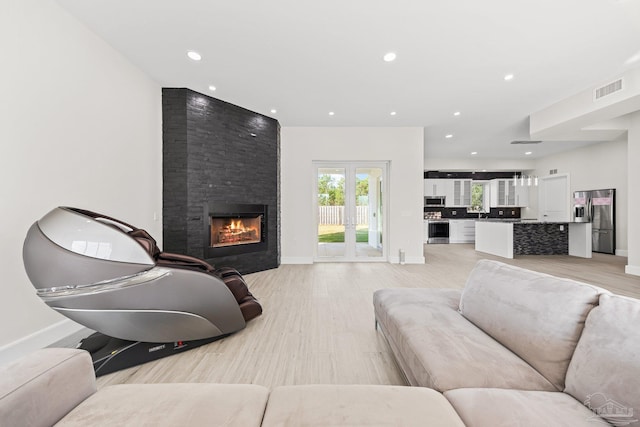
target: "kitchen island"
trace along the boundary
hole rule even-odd
[[[526,220],[497,220],[488,219],[476,221],[476,229],[475,250],[507,258],[513,258],[518,255],[569,255],[587,258],[591,258],[591,223],[545,222]]]

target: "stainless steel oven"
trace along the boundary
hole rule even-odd
[[[428,220],[428,238],[427,242],[430,244],[445,243],[449,243],[449,220]]]

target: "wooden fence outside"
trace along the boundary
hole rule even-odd
[[[319,224],[328,225],[345,225],[345,218],[344,213],[345,209],[344,206],[319,206],[318,219],[319,217]],[[356,206],[356,215],[357,225],[368,225],[369,213],[368,206]]]

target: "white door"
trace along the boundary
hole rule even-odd
[[[387,261],[386,238],[387,162],[314,162],[314,174],[316,193],[314,211],[316,215],[316,245],[314,255],[315,261]]]
[[[549,222],[570,222],[569,174],[559,174],[541,178],[539,188],[539,220]]]

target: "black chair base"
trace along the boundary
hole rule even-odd
[[[181,341],[166,343],[152,343],[136,341],[130,341],[114,338],[97,332],[80,341],[77,348],[88,351],[91,355],[96,376],[100,376],[179,353],[204,345],[229,336],[228,334],[205,339],[188,341]]]

